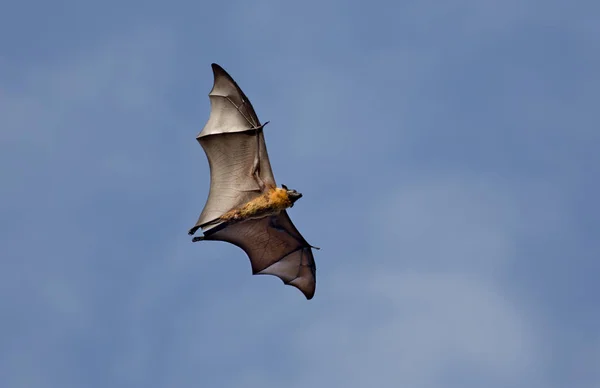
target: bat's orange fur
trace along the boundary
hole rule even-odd
[[[265,193],[243,205],[224,214],[224,215],[219,218],[224,221],[239,221],[249,219],[255,219],[277,214],[281,211],[291,206],[292,202],[289,197],[286,189],[274,187],[276,188],[269,188]]]

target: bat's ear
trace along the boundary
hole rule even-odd
[[[288,190],[287,186],[282,184],[282,188],[286,190]]]

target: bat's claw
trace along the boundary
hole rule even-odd
[[[192,240],[192,242],[197,242],[201,241],[205,239],[204,236],[196,236],[198,237],[194,237]]]

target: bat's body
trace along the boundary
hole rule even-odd
[[[286,189],[280,188],[273,188],[268,190],[262,195],[248,202],[241,207],[224,214],[221,218],[223,220],[242,220],[262,218],[268,216],[277,215],[283,210],[292,206],[293,204],[292,200]]]
[[[192,236],[200,227],[203,232],[203,237],[195,237],[192,241],[215,240],[230,242],[242,248],[250,258],[253,274],[269,274],[277,276],[285,283],[297,287],[309,300],[314,296],[316,269],[311,247],[294,226],[286,212],[303,195],[284,186],[280,188],[276,186],[265,145],[263,129],[250,102],[236,83],[220,66],[213,63],[214,85],[209,95],[211,102],[211,112],[208,122],[197,138],[207,155],[211,172],[210,192],[205,206],[195,226],[189,232]]]
[[[274,187],[266,189],[264,193],[241,206],[233,209],[203,226],[218,225],[230,225],[234,223],[255,219],[279,215],[284,210],[293,206],[293,202],[301,197],[301,193],[296,195],[300,196],[296,198],[287,189]],[[204,240],[204,237],[195,237],[194,241]]]

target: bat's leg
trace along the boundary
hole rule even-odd
[[[264,182],[260,176],[260,158],[257,156],[255,159],[253,169],[253,176],[260,189],[261,192],[264,192],[266,186]]]
[[[256,133],[257,149],[254,160],[253,169],[253,175],[259,187],[261,192],[265,191],[266,186],[264,182],[260,176],[260,167],[261,155],[260,138],[258,135],[269,122],[268,121],[263,124],[255,129]]]
[[[223,222],[223,220],[220,216],[219,218],[213,220],[193,227],[188,231],[188,234],[191,235],[195,234],[198,229],[201,228],[222,222]]]

